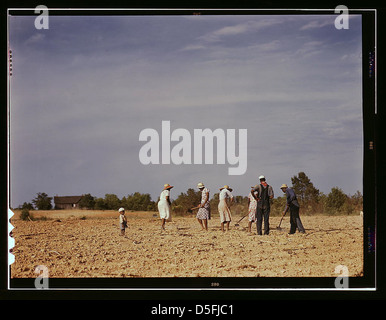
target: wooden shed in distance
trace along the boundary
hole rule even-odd
[[[79,207],[79,202],[83,196],[54,196],[54,199],[55,209],[78,209]]]

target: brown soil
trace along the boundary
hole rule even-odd
[[[255,226],[252,233],[246,232],[246,217],[237,228],[235,224],[239,217],[234,217],[229,231],[221,232],[218,216],[209,220],[209,231],[203,231],[194,217],[175,217],[172,222],[166,223],[166,231],[161,232],[159,218],[151,213],[127,213],[129,226],[124,237],[120,235],[117,212],[96,214],[84,212],[78,215],[74,214],[69,218],[62,218],[69,213],[58,212],[50,216],[54,220],[26,221],[13,219],[15,244],[15,261],[11,268],[11,278],[37,278],[34,272],[36,265],[45,265],[48,269],[50,278],[85,277],[336,277],[335,268],[339,265],[347,266],[350,276],[363,276],[363,218],[359,216],[341,216],[337,217],[317,216],[305,216],[301,218],[307,234],[288,235],[289,225],[289,216],[285,217],[281,225],[282,230],[276,230],[280,217],[270,217],[271,233],[266,236],[257,236]]]

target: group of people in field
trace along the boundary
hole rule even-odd
[[[248,196],[248,231],[251,232],[252,223],[256,223],[257,235],[263,235],[262,225],[264,220],[264,235],[268,235],[270,231],[269,221],[270,211],[270,201],[274,196],[274,192],[272,186],[268,185],[264,176],[259,176],[260,183],[252,187]],[[285,183],[280,188],[286,195],[286,205],[283,212],[283,217],[290,210],[290,227],[289,234],[294,234],[297,228],[300,233],[306,233],[299,215],[299,210],[300,206],[295,193],[293,189],[289,188]],[[234,200],[231,189],[227,184],[220,189],[218,208],[221,224],[221,229],[223,232],[228,231],[232,220],[231,206]],[[198,209],[196,217],[203,230],[208,230],[208,222],[211,218],[211,211],[209,197],[210,190],[201,182],[196,186],[201,192],[201,200],[200,204],[191,210]],[[158,203],[158,209],[161,221],[161,231],[165,229],[165,225],[167,221],[171,221],[171,209],[170,190],[174,187],[166,183],[160,195]],[[119,209],[120,217],[120,224],[121,234],[124,235],[127,224],[124,207]]]

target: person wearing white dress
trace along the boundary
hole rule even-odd
[[[257,202],[257,191],[254,190],[259,187],[257,185],[253,187],[251,187],[251,190],[248,196],[248,221],[249,219],[248,226],[248,232],[251,232],[251,226],[253,225],[251,224],[256,222],[256,218]]]
[[[231,220],[231,212],[229,207],[231,203],[232,203],[234,199],[232,193],[231,194],[232,190],[228,185],[226,185],[222,188],[220,188],[219,200],[218,209],[220,215],[221,225],[221,229],[223,232],[225,223],[227,227],[227,231],[229,231],[229,227]]]
[[[174,187],[168,184],[165,184],[163,190],[160,195],[160,199],[158,203],[158,210],[160,215],[161,223],[161,229],[165,231],[165,225],[166,221],[171,221],[170,206],[171,206],[170,195],[170,190]]]

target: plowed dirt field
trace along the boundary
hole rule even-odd
[[[50,278],[84,277],[336,277],[335,268],[339,265],[347,266],[350,277],[363,275],[363,218],[359,216],[300,216],[307,233],[288,235],[289,227],[289,216],[285,217],[281,225],[282,230],[276,230],[280,217],[270,217],[271,231],[269,235],[258,236],[254,224],[251,233],[246,232],[247,218],[236,227],[239,217],[234,217],[229,231],[221,232],[219,218],[215,216],[209,222],[209,231],[203,231],[194,217],[173,217],[173,221],[166,224],[166,230],[161,232],[159,218],[152,213],[127,213],[129,225],[125,236],[120,236],[117,212],[71,214],[57,211],[48,213],[49,220],[21,221],[16,216],[11,220],[15,228],[13,232],[15,261],[11,268],[11,278],[36,278],[34,271],[37,265],[45,265],[49,271]]]

